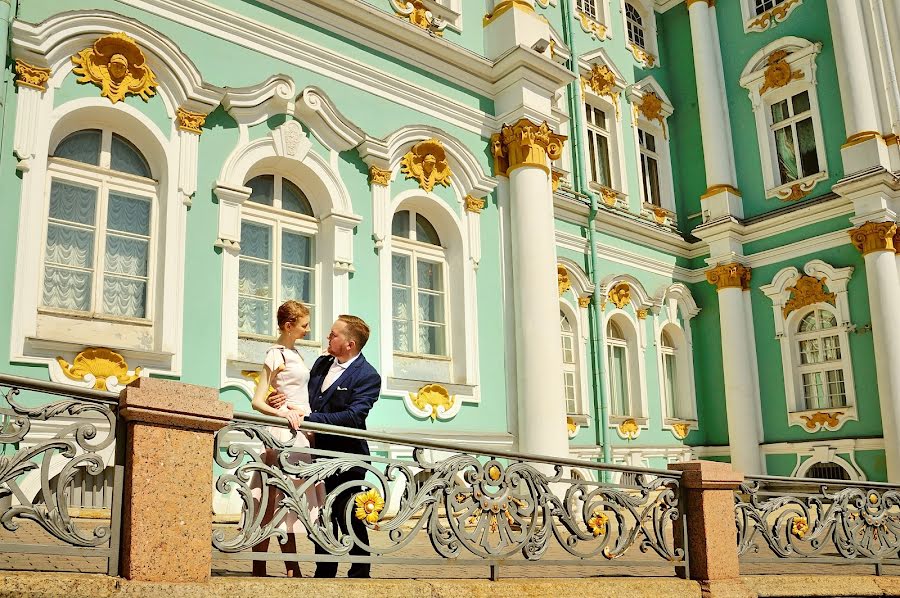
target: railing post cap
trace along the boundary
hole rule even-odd
[[[205,431],[215,431],[229,424],[232,418],[233,406],[219,399],[218,389],[174,381],[142,377],[134,381],[121,392],[119,400],[120,414],[126,421],[133,421]]]
[[[687,489],[711,489],[732,490],[737,489],[744,480],[743,473],[735,471],[729,463],[699,460],[695,461],[668,464],[668,469],[682,472],[681,485]]]

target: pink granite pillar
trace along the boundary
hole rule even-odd
[[[232,406],[219,400],[216,389],[157,379],[140,378],[121,393],[119,414],[127,424],[125,479],[123,501],[123,527],[121,543],[121,571],[124,578],[141,581],[202,582],[209,580],[211,565],[212,502],[212,467],[214,432],[231,422]]]
[[[730,464],[708,461],[695,461],[669,464],[668,469],[682,472],[681,484],[682,492],[682,511],[687,520],[687,540],[682,537],[680,525],[676,525],[676,544],[687,549],[689,560],[689,578],[700,582],[704,598],[727,597],[745,597],[755,595],[745,587],[740,579],[734,507],[734,492],[743,480],[743,474],[733,470]]]

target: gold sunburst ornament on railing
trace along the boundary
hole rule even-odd
[[[355,498],[355,517],[360,520],[363,520],[374,526],[374,529],[378,529],[377,523],[385,504],[384,500],[378,491],[374,489],[357,494]]]
[[[129,94],[140,96],[145,101],[155,94],[155,88],[158,84],[155,75],[146,63],[144,55],[134,39],[121,32],[107,35],[96,40],[93,45],[82,50],[72,57],[72,61],[76,66],[73,70],[74,74],[79,75],[78,83],[93,83],[101,88],[101,96],[109,98],[112,104],[122,100]]]

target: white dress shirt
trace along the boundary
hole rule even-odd
[[[339,363],[337,359],[334,359],[330,368],[323,380],[321,390],[323,393],[334,383],[359,356],[358,354],[343,363]]]

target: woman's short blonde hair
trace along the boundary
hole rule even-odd
[[[293,300],[289,300],[280,305],[277,311],[277,320],[279,330],[283,330],[285,325],[289,322],[297,322],[300,318],[310,315],[310,309],[298,301]]]

